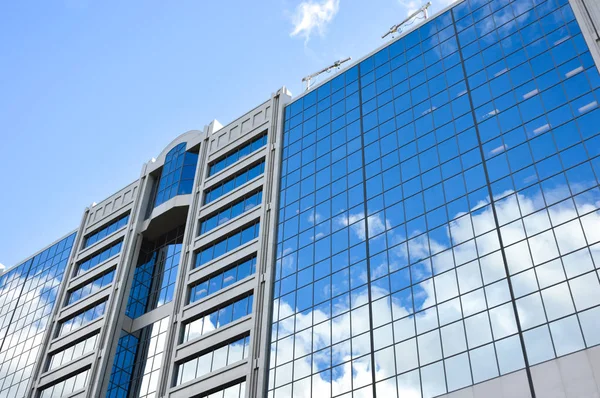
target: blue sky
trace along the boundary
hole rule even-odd
[[[379,37],[421,2],[393,0],[279,0],[215,2],[198,1],[109,1],[69,0],[41,2],[25,0],[1,2],[0,8],[0,71],[0,263],[10,267],[77,227],[86,206],[101,200],[138,177],[143,163],[159,153],[172,139],[188,130],[201,129],[214,118],[225,124],[267,99],[272,93],[285,84],[295,96],[302,92],[301,78],[347,55],[357,59],[385,42]],[[431,9],[434,13],[448,4],[451,0],[437,0]]]

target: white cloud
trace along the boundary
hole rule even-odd
[[[340,0],[323,0],[322,2],[304,1],[297,6],[293,17],[293,21],[294,28],[290,35],[293,36],[301,36],[305,38],[305,41],[308,41],[315,30],[321,35],[323,35],[326,25],[331,22],[339,10],[339,6]]]
[[[400,0],[400,4],[407,9],[407,16],[413,13],[425,4],[426,4],[427,0],[420,1],[418,0]],[[432,3],[433,6],[429,8],[429,14],[431,15],[432,13],[444,8],[456,2],[458,0],[438,0]],[[432,10],[432,7],[435,8]]]
[[[375,360],[378,395],[407,397],[434,396],[520,369],[524,366],[517,328],[491,206],[482,202],[476,205],[477,211],[457,214],[446,228],[447,242],[451,239],[454,247],[417,233],[395,237],[391,222],[380,214],[368,217],[369,234],[386,232],[392,241],[404,242],[390,250],[389,259],[370,265],[383,271],[374,274],[381,275],[409,264],[409,253],[419,258],[426,258],[432,253],[431,259],[410,266],[411,276],[423,281],[393,294],[379,286],[372,286],[372,313],[364,306],[369,300],[366,289],[356,288],[346,300],[333,300],[331,314],[319,305],[309,310],[300,310],[294,303],[294,296],[280,297],[274,303],[275,338],[279,341],[271,346],[271,364],[276,366],[269,379],[276,396],[292,396],[292,376],[296,378],[293,387],[294,397],[329,397],[371,384],[370,349],[369,335],[364,333],[372,320],[374,327]],[[553,192],[545,191],[547,201],[560,203],[547,208],[542,193],[527,196],[523,193],[505,192],[505,198],[496,202],[498,216],[504,226],[499,230],[504,242],[520,320],[526,329],[527,353],[534,364],[554,356],[549,332],[558,344],[564,341],[560,336],[572,332],[567,322],[555,321],[549,329],[529,329],[598,304],[600,289],[592,260],[600,260],[600,244],[596,243],[588,249],[584,236],[591,242],[600,241],[600,215],[597,197],[580,198],[575,209],[572,201],[559,201],[570,193],[567,186],[559,186]],[[364,241],[366,233],[362,213],[340,218],[337,226],[359,225],[353,232]],[[546,331],[547,340],[537,339],[536,330]],[[574,346],[561,349],[560,355],[583,347]],[[498,369],[493,354],[493,339],[498,353]],[[353,396],[371,396],[368,388]],[[575,295],[575,307],[568,292],[569,286]],[[446,387],[442,359],[446,360]],[[367,274],[361,276],[362,284],[367,282]],[[290,267],[295,267],[294,259],[290,257]],[[578,211],[583,215],[580,225]]]
[[[442,9],[443,8],[452,4],[456,2],[458,0],[440,0],[436,2],[439,7],[440,5]]]
[[[1,262],[0,265],[0,272],[2,272],[6,269],[5,264],[4,266]]]
[[[407,10],[407,16],[415,12],[421,5],[418,1],[413,0],[409,1],[401,0],[400,2],[402,6],[406,8]]]

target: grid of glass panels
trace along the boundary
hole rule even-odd
[[[245,393],[246,383],[244,380],[243,382],[237,383],[229,387],[222,389],[206,394],[201,395],[201,398],[241,398],[245,397]]]
[[[204,204],[207,204],[215,200],[233,190],[241,186],[247,182],[263,174],[264,170],[265,162],[263,158],[259,163],[237,172],[236,174],[213,186],[206,190],[205,189]]]
[[[75,233],[51,246],[24,263],[0,276],[1,327],[0,332],[0,396],[10,398],[18,398],[26,396],[26,389],[39,354],[43,338],[59,289],[75,238]]]
[[[41,389],[40,398],[49,398],[64,397],[69,395],[74,392],[85,388],[87,380],[89,373],[89,369],[85,370],[42,390]]]
[[[143,241],[138,265],[135,271],[126,309],[127,317],[136,318],[171,301],[174,293],[181,253],[183,238],[185,230],[185,224],[161,236],[154,241]]]
[[[251,258],[236,262],[233,266],[232,266],[225,269],[205,280],[199,282],[191,286],[188,300],[188,304],[198,301],[227,287],[232,284],[245,278],[255,273],[256,269],[256,254]]]
[[[105,300],[63,321],[59,325],[57,336],[61,336],[70,333],[70,332],[83,326],[104,315],[106,308],[106,300]]]
[[[249,352],[250,336],[246,336],[218,348],[211,348],[211,350],[197,357],[182,363],[178,367],[176,385],[182,384],[199,377],[239,361],[243,359],[247,358]],[[232,393],[236,390],[231,390]]]
[[[375,383],[364,395],[431,397],[523,368],[527,359],[531,365],[599,343],[600,287],[597,271],[600,247],[599,132],[600,113],[596,91],[600,80],[567,0],[472,1],[465,1],[288,106],[285,119],[274,309],[269,381],[270,397],[312,394],[335,396]],[[521,337],[526,347],[526,358],[521,350]],[[516,315],[510,287],[516,297]]]
[[[116,398],[127,397],[134,369],[135,361],[139,340],[137,337],[122,330],[118,341],[107,390],[106,398]]]
[[[600,343],[600,332],[597,321],[600,310],[600,284],[598,280],[600,227],[598,178],[600,174],[600,163],[598,141],[600,114],[598,107],[600,78],[568,2],[563,0],[532,3],[523,1],[489,13],[488,17],[476,17],[482,13],[475,5],[461,5],[455,9],[460,44],[465,60],[465,70],[472,95],[475,118],[479,129],[511,282],[513,289],[528,360],[532,365]]]
[[[194,320],[184,324],[181,343],[192,340],[226,325],[251,313],[253,304],[253,294],[249,294],[230,303],[223,304],[218,307]]]
[[[258,236],[260,225],[260,221],[255,221],[255,222],[236,231],[235,231],[203,248],[196,254],[195,268],[199,267],[208,262],[254,239]]]
[[[157,395],[159,377],[163,361],[164,350],[169,323],[169,316],[131,334],[122,331],[117,347],[106,396],[107,398],[128,397],[151,398]]]
[[[267,142],[267,135],[265,134],[254,139],[241,147],[238,148],[221,159],[209,164],[209,168],[208,175],[209,177],[215,174],[242,159],[250,154],[255,151],[265,146]]]
[[[76,268],[75,276],[79,275],[83,273],[121,252],[123,241],[119,241],[110,246],[103,249],[103,250],[84,261],[78,264]]]
[[[154,207],[156,207],[177,195],[190,194],[192,191],[198,157],[198,153],[188,152],[185,151],[186,143],[181,143],[169,151],[166,156],[160,179],[158,183],[156,197],[154,203]]]
[[[368,298],[367,279],[367,249],[365,229],[364,177],[360,114],[359,67],[354,67],[287,107],[284,135],[276,271],[269,381],[270,396],[311,396],[327,397],[355,390],[358,396],[372,392],[372,354],[369,329],[371,314]]]
[[[48,366],[48,370],[53,370],[73,360],[81,357],[88,353],[93,352],[96,347],[98,333],[93,335],[51,355]]]
[[[215,214],[209,217],[203,218],[200,222],[200,235],[205,233],[255,207],[262,203],[262,190],[244,196],[244,197],[237,201],[220,210]]]
[[[2,346],[15,309],[18,303],[20,295],[32,262],[32,260],[29,260],[15,267],[0,275],[0,347]]]
[[[86,248],[91,245],[108,236],[127,225],[129,218],[129,214],[126,214],[116,219],[101,229],[89,235],[85,239],[84,246],[82,247]]]
[[[67,301],[67,306],[94,293],[113,282],[115,271],[115,269],[100,275],[81,287],[69,293]]]

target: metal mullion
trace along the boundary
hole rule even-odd
[[[479,127],[475,115],[470,87],[460,44],[460,40],[458,40],[458,52],[460,59],[461,68],[467,89],[467,93],[469,101],[471,114],[474,122],[474,126],[478,141],[478,145],[482,159],[482,163],[486,180],[488,192],[490,199],[496,229],[496,233],[500,244],[500,251],[502,255],[505,270],[507,277],[507,281],[511,297],[511,301],[517,324],[518,333],[520,340],[530,391],[532,398],[536,398],[535,390],[527,353],[520,320],[516,304],[513,287],[509,275],[508,263],[500,230],[497,211],[495,205],[489,174],[485,160]],[[451,12],[453,24],[455,24],[454,14]]]
[[[372,382],[371,384],[373,397],[377,398],[376,389],[376,364],[375,362],[373,326],[374,325],[372,311],[373,313],[371,286],[370,252],[369,249],[369,235],[367,199],[367,194],[366,183],[367,179],[366,172],[365,149],[365,145],[363,123],[363,111],[362,90],[362,80],[360,63],[356,64],[357,72],[359,115],[361,145],[362,165],[363,205],[365,233],[365,247],[367,274],[367,287],[369,314],[369,331],[371,350],[370,354],[371,360],[371,374]]]

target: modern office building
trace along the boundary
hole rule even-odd
[[[86,209],[77,230],[0,275],[0,397],[142,397],[146,398],[337,397],[446,397],[451,398],[600,397],[600,3],[592,0],[466,0],[455,3],[297,98],[282,87],[263,103],[224,127],[214,120],[201,131],[190,131],[174,139],[128,186]]]

